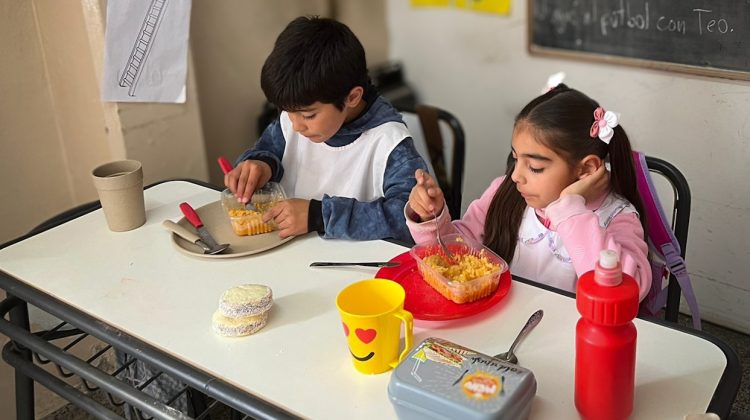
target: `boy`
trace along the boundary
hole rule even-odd
[[[346,25],[331,19],[315,17],[299,17],[291,22],[279,36],[262,69],[261,86],[269,101],[282,111],[278,119],[267,127],[254,147],[241,155],[235,168],[225,176],[225,185],[244,203],[248,202],[254,191],[269,181],[280,182],[290,198],[264,214],[265,221],[273,220],[279,225],[280,236],[285,237],[315,231],[327,238],[366,240],[389,238],[413,242],[405,223],[403,210],[415,181],[414,174],[417,168],[426,169],[426,165],[414,147],[411,137],[397,110],[378,94],[369,82],[363,46]]]

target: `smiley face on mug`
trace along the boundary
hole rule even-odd
[[[345,334],[349,340],[349,350],[352,356],[357,360],[361,362],[365,362],[371,359],[375,356],[375,345],[371,343],[377,338],[377,331],[374,329],[369,329],[355,328],[354,333],[355,337],[350,337],[350,330],[346,323],[342,323]]]

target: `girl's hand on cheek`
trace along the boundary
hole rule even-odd
[[[415,186],[412,190],[409,197],[409,206],[419,215],[422,220],[431,220],[433,216],[441,213],[444,205],[444,198],[443,193],[433,178],[428,174],[419,168],[415,173],[417,182]]]
[[[586,204],[606,193],[610,187],[610,181],[609,174],[604,165],[601,165],[595,172],[582,175],[579,179],[568,186],[560,193],[560,197],[568,195],[580,195],[584,197]]]

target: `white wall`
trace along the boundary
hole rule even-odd
[[[404,61],[406,77],[424,102],[445,108],[455,114],[463,124],[467,135],[467,155],[464,188],[464,208],[486,188],[492,179],[502,173],[509,150],[513,116],[544,87],[548,75],[560,71],[567,72],[566,84],[581,90],[599,101],[604,107],[622,113],[621,121],[636,148],[671,162],[681,169],[690,183],[693,200],[687,260],[704,319],[750,333],[750,265],[750,163],[750,83],[579,61],[531,57],[527,51],[526,1],[515,0],[510,18],[449,8],[412,8],[406,0],[388,0],[386,16],[390,39],[390,57]]]

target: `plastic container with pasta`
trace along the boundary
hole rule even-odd
[[[452,301],[459,304],[472,302],[490,295],[497,289],[501,274],[508,269],[508,265],[503,259],[488,248],[458,234],[441,235],[446,246],[453,255],[453,261],[447,258],[436,241],[416,245],[411,249],[410,253],[417,263],[418,268],[424,280],[443,296]]]
[[[272,221],[268,223],[264,223],[262,219],[263,213],[281,201],[286,199],[286,194],[279,183],[269,182],[261,188],[255,191],[251,198],[251,202],[257,211],[246,209],[244,204],[238,202],[233,193],[227,189],[222,191],[221,198],[222,206],[229,218],[234,233],[239,236],[256,235],[270,232],[277,229],[276,224]]]

